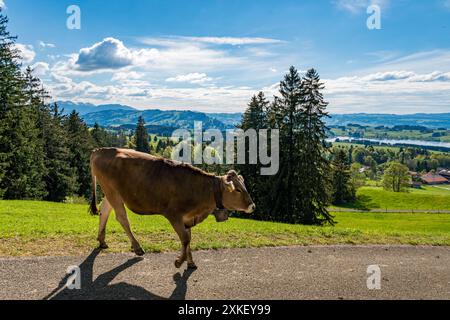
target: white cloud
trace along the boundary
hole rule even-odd
[[[190,74],[180,75],[166,79],[166,82],[190,83],[193,84],[202,84],[207,82],[211,82],[213,79],[207,76],[207,74],[203,73],[188,73]]]
[[[365,73],[386,72],[393,70],[411,70],[417,73],[428,73],[432,70],[440,70],[444,72],[450,72],[450,50],[435,49],[435,50],[418,52],[399,57],[388,59],[373,67],[361,71]]]
[[[115,70],[130,67],[138,67],[142,70],[154,72],[160,72],[161,70],[173,73],[173,71],[190,72],[194,69],[202,72],[213,69],[227,68],[227,66],[244,64],[244,58],[229,55],[226,51],[208,48],[201,45],[189,42],[175,45],[169,42],[165,42],[162,48],[127,48],[122,41],[112,38],[107,38],[90,47],[81,49],[79,53],[71,55],[67,61],[59,61],[57,68],[78,75],[81,73],[89,74],[102,72],[111,72]]]
[[[361,12],[365,12],[368,7],[373,4],[379,5],[379,6],[383,8],[387,6],[389,1],[390,0],[334,0],[333,2],[339,9],[344,10],[353,14],[357,14]]]
[[[38,62],[34,64],[30,67],[34,70],[34,74],[37,76],[42,76],[46,75],[49,70],[50,70],[49,65],[48,63],[44,62]]]
[[[377,51],[366,53],[367,56],[370,56],[375,58],[375,62],[380,63],[391,60],[399,56],[399,53],[394,51],[382,50],[378,51]]]
[[[152,85],[140,79],[126,79],[111,85],[100,85],[87,81],[76,82],[67,77],[56,74],[50,87],[52,95],[58,99],[78,101],[87,101],[93,103],[121,103],[131,105],[145,109],[152,108],[190,110],[209,112],[243,112],[251,96],[261,90],[265,92],[268,97],[278,95],[279,83],[263,87],[211,85],[207,87],[200,86],[191,88],[167,87],[160,85]],[[326,87],[324,93],[325,99],[330,102],[328,110],[333,113],[353,113],[357,112],[384,113],[443,112],[448,112],[448,102],[450,98],[450,74],[441,72],[417,73],[410,71],[389,71],[358,76],[344,77],[333,79],[323,79]],[[174,77],[177,81],[170,83],[175,84],[201,78],[205,76],[200,73],[196,76],[187,74]],[[117,79],[124,79],[125,73]],[[140,78],[140,74],[135,74],[136,78]]]
[[[117,83],[113,85],[101,85],[88,81],[83,81],[77,82],[68,77],[56,74],[52,74],[52,81],[45,83],[54,100],[70,100],[76,102],[88,102],[96,104],[113,103],[120,103],[135,106],[142,109],[157,108],[169,110],[192,110],[208,112],[239,112],[243,111],[251,96],[258,91],[248,87],[225,86],[221,87],[214,86],[189,88],[171,88],[160,86],[153,86],[142,81],[133,85],[129,83],[123,82]]]
[[[181,37],[181,39],[196,42],[213,44],[220,45],[246,45],[267,44],[271,44],[282,43],[283,41],[276,39],[267,38],[253,37]]]
[[[121,40],[108,38],[69,56],[61,57],[50,68],[51,80],[46,83],[54,99],[85,101],[93,103],[123,103],[144,108],[154,107],[172,109],[192,109],[204,111],[243,111],[249,100],[258,90],[247,86],[247,80],[241,77],[243,70],[258,69],[265,79],[270,76],[269,68],[275,69],[273,58],[269,53],[257,54],[250,50],[254,44],[261,48],[260,44],[278,42],[267,39],[257,38],[253,41],[248,38],[227,38],[189,39],[179,37],[175,38],[152,38],[140,39],[145,48],[127,47]],[[246,44],[245,48],[226,48],[218,43],[230,45]],[[211,71],[223,73],[221,78],[213,78],[208,75]],[[96,80],[80,81],[84,77],[95,76]],[[107,77],[102,73],[112,73],[109,84]],[[224,80],[220,87],[214,82]],[[237,71],[237,82],[233,78]],[[251,71],[250,75],[260,74]],[[97,82],[98,76],[103,82]],[[184,84],[198,85],[193,87]]]
[[[446,73],[435,71],[431,73],[425,74],[416,74],[415,72],[407,71],[391,71],[389,72],[381,72],[369,75],[362,78],[360,78],[364,81],[385,81],[406,80],[409,82],[425,82],[444,81],[442,82],[450,81],[450,73]]]
[[[22,58],[23,63],[28,64],[30,64],[34,59],[36,55],[36,54],[32,45],[28,45],[17,43],[16,42],[15,46],[20,52],[20,54]]]
[[[4,1],[5,0],[0,0],[0,8],[4,9],[5,7],[6,9],[6,5]]]
[[[135,60],[135,64],[149,71],[167,71],[173,74],[173,71],[190,73],[193,70],[198,70],[201,72],[212,70],[225,69],[229,67],[244,64],[245,58],[231,55],[226,51],[207,47],[203,45],[189,42],[174,42],[167,42],[160,48],[150,48],[134,50]]]
[[[329,108],[332,112],[343,113],[361,112],[380,113],[403,113],[426,112],[448,112],[448,102],[450,98],[450,73],[436,72],[420,74],[409,71],[391,71],[389,72],[382,72],[361,76],[346,77],[324,80],[326,86],[325,97],[329,100],[330,104]]]
[[[42,41],[39,41],[39,46],[42,48],[54,48],[57,46],[54,44],[50,43],[46,43]]]
[[[89,71],[105,69],[119,69],[133,64],[133,54],[123,43],[123,42],[114,38],[105,38],[104,40],[88,48],[81,49],[75,62],[75,65],[78,70],[85,71]]]
[[[118,72],[114,74],[111,80],[114,81],[135,80],[138,80],[143,78],[145,77],[145,73],[133,71],[128,71],[130,72]]]
[[[53,81],[47,84],[47,86],[54,100],[58,100],[62,99],[76,101],[86,101],[95,103],[120,102],[129,104],[129,97],[144,97],[148,96],[148,88],[135,87],[121,84],[116,86],[110,85],[100,85],[87,81],[76,82],[70,78],[62,76],[52,73]]]

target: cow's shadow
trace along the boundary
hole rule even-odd
[[[65,276],[54,290],[42,299],[47,300],[184,300],[187,292],[187,281],[194,270],[190,269],[185,270],[183,274],[177,273],[173,276],[176,286],[170,297],[163,297],[150,292],[142,287],[122,282],[115,284],[109,284],[118,274],[143,260],[143,258],[134,258],[111,270],[98,276],[94,281],[93,276],[93,268],[95,260],[100,252],[99,250],[95,250],[79,265],[81,278],[81,289],[76,289],[70,290],[66,286],[69,275]]]

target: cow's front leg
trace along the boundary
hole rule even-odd
[[[181,243],[181,255],[177,258],[175,262],[175,267],[180,268],[185,261],[189,259],[188,263],[188,267],[192,267],[193,266],[192,255],[191,255],[189,246],[190,244],[190,233],[189,231],[184,224],[183,221],[177,221],[172,223],[172,224],[180,239]]]
[[[105,241],[106,230],[106,226],[111,210],[112,212],[112,207],[108,201],[106,197],[102,200],[101,207],[100,206],[99,229],[98,235],[99,247],[101,249],[107,249],[108,247]]]

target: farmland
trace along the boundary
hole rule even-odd
[[[404,244],[427,245],[450,245],[450,214],[409,213],[335,212],[337,225],[324,227],[296,225],[231,218],[228,222],[219,224],[210,218],[193,230],[193,250],[210,249],[302,245],[355,244]],[[31,201],[0,201],[0,256],[24,256],[69,255],[84,254],[97,245],[96,237],[98,218],[90,216],[87,212],[87,206],[83,204],[68,204]],[[156,252],[178,250],[179,240],[169,224],[163,217],[157,216],[144,217],[130,214],[131,225],[146,252]],[[110,247],[107,252],[128,252],[130,248],[128,240],[120,225],[111,217],[107,227],[107,241]]]
[[[419,189],[410,189],[406,192],[399,193],[384,190],[380,187],[370,186],[366,186],[359,189],[357,193],[357,201],[338,207],[332,207],[334,209],[378,210],[383,210],[428,211],[450,211],[450,185],[443,185],[441,186],[423,186]]]

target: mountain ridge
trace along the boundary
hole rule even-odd
[[[135,125],[139,116],[143,116],[148,125],[178,128],[192,128],[194,121],[202,121],[204,129],[216,128],[221,130],[234,128],[242,119],[242,113],[208,113],[189,110],[166,110],[156,109],[139,110],[130,106],[118,104],[110,104],[96,105],[88,103],[76,103],[69,101],[59,101],[59,106],[64,109],[65,115],[75,110],[85,120],[87,124],[92,126],[96,123],[106,127],[110,126]],[[331,114],[331,118],[325,120],[328,126],[342,126],[350,123],[369,126],[421,125],[431,128],[450,128],[450,113],[425,113],[403,114],[363,113],[352,113],[350,114]]]

